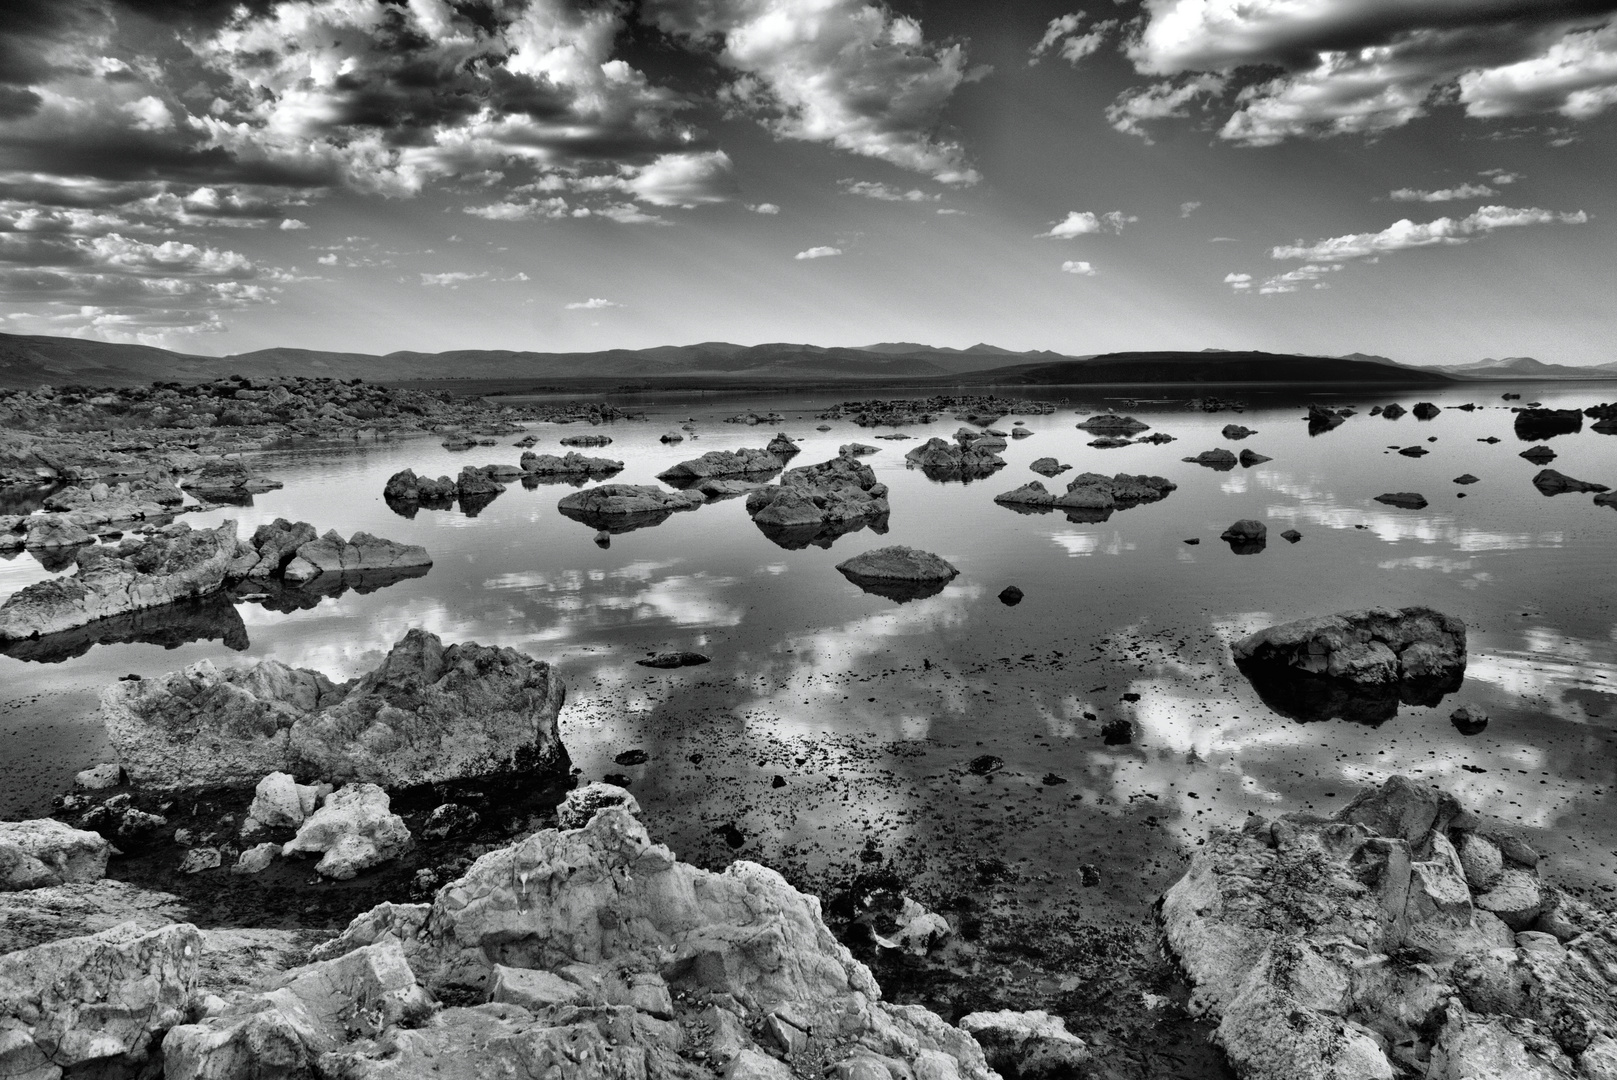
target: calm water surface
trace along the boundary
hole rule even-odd
[[[127,671],[152,676],[207,658],[223,664],[268,656],[344,679],[371,667],[408,628],[516,648],[559,665],[571,688],[561,733],[585,779],[623,773],[677,852],[714,861],[737,854],[826,874],[880,860],[939,878],[996,858],[1019,880],[1024,902],[1078,905],[1093,915],[1143,912],[1210,826],[1257,809],[1329,808],[1395,770],[1430,780],[1533,834],[1558,881],[1609,891],[1617,880],[1614,731],[1617,721],[1617,585],[1611,573],[1617,515],[1584,495],[1540,496],[1496,386],[1429,393],[1440,406],[1478,401],[1475,414],[1447,409],[1432,421],[1361,416],[1313,438],[1301,417],[1309,399],[1367,408],[1392,396],[1256,397],[1245,414],[1190,412],[1181,401],[1142,402],[1128,410],[1177,442],[1092,450],[1073,410],[1114,408],[1118,401],[1074,391],[1056,414],[1024,418],[1034,437],[1013,441],[997,476],[968,484],[935,482],[903,465],[908,447],[841,420],[821,434],[813,414],[849,393],[646,402],[653,419],[603,426],[613,445],[589,452],[625,460],[618,482],[654,484],[657,471],[708,450],[763,445],[774,430],[721,423],[742,410],[780,411],[803,448],[796,465],[825,460],[852,439],[881,447],[868,461],[892,491],[889,533],[853,532],[826,549],[783,550],[754,527],[736,498],[595,545],[594,531],[556,512],[567,485],[512,486],[474,518],[452,509],[399,517],[380,498],[386,477],[405,466],[433,475],[520,456],[510,443],[451,454],[431,439],[266,456],[261,470],[286,484],[250,505],[187,515],[195,527],[235,518],[243,532],[279,516],[426,545],[437,561],[430,574],[365,595],[349,593],[288,614],[240,604],[246,641],[101,646],[56,664],[0,659],[0,816],[44,813],[75,771],[110,756],[93,711],[99,689]],[[1466,683],[1436,708],[1405,707],[1382,724],[1287,719],[1267,706],[1229,660],[1228,642],[1264,624],[1357,607],[1420,603],[1463,618],[1472,630]],[[1160,473],[1180,485],[1166,500],[1086,523],[997,507],[992,496],[1035,478],[1027,464],[1048,454],[1083,471]],[[940,595],[902,605],[861,591],[832,568],[850,555],[891,542],[934,550],[962,571]],[[1549,439],[1563,473],[1617,485],[1617,440],[1587,431]],[[1266,520],[1271,544],[1258,555],[1235,555],[1217,535],[1237,517]],[[1251,448],[1274,460],[1221,473],[1179,460],[1214,447]],[[1520,388],[1550,406],[1587,406],[1617,393],[1601,386]],[[702,650],[713,664],[668,673],[634,665],[648,650]],[[50,575],[31,555],[0,562],[0,597]],[[1493,720],[1482,734],[1464,737],[1447,720],[1459,703],[1484,707]],[[1384,491],[1420,491],[1431,505],[1415,512],[1372,502]],[[542,452],[581,428],[534,425]],[[697,437],[666,447],[657,437],[690,417]],[[1230,421],[1259,430],[1238,444],[1219,436]],[[952,419],[906,432],[949,436],[961,423]],[[985,753],[1005,764],[984,777],[969,766]],[[638,747],[650,761],[625,768],[614,756]],[[1014,583],[1027,599],[1009,608],[996,595]],[[1078,885],[1083,863],[1099,870],[1099,886]],[[1413,460],[1388,448],[1418,444],[1431,453]]]

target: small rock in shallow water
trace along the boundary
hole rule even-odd
[[[1288,529],[1281,533],[1282,538],[1290,543],[1294,544],[1298,542],[1302,539],[1302,535],[1298,530],[1292,529]]]
[[[1424,496],[1418,493],[1406,492],[1399,492],[1395,493],[1387,493],[1377,496],[1374,501],[1406,509],[1424,509],[1428,504]]]
[[[652,668],[667,669],[705,664],[710,662],[711,658],[703,654],[690,651],[677,651],[658,654],[636,661],[637,665]]]
[[[1102,730],[1103,740],[1106,745],[1125,745],[1131,743],[1133,738],[1133,727],[1129,720],[1123,719],[1115,719],[1107,723]]]
[[[649,756],[645,750],[639,748],[635,748],[618,753],[614,759],[615,763],[622,766],[635,766],[644,764],[649,760]]]
[[[976,775],[983,776],[1002,769],[1004,765],[1003,759],[991,754],[984,754],[972,759],[968,766],[969,771]]]
[[[1454,727],[1463,735],[1474,735],[1485,729],[1489,721],[1489,715],[1480,708],[1471,706],[1461,706],[1453,711],[1451,718]]]
[[[1022,590],[1015,586],[1008,586],[998,594],[999,600],[1007,606],[1015,606],[1021,602],[1024,596]]]
[[[1479,478],[1471,474],[1467,473],[1453,479],[1455,484],[1468,485],[1479,482]]]

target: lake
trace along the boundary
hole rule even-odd
[[[1132,403],[1073,388],[1048,391],[1058,411],[1023,418],[1034,436],[1010,442],[1005,470],[977,482],[937,482],[903,463],[909,447],[840,419],[819,433],[816,413],[861,391],[629,400],[652,418],[600,426],[612,445],[585,451],[626,461],[615,482],[652,484],[659,470],[709,450],[762,446],[778,427],[801,441],[794,465],[826,460],[850,440],[880,447],[867,461],[892,491],[888,533],[857,530],[824,547],[781,548],[749,521],[742,498],[714,503],[597,545],[594,530],[557,512],[568,485],[512,485],[473,518],[453,509],[399,516],[380,497],[387,477],[406,466],[428,476],[520,457],[512,442],[450,453],[433,438],[265,454],[258,470],[286,484],[251,504],[185,515],[194,527],[236,519],[243,534],[278,516],[425,545],[437,561],[428,575],[283,613],[249,602],[209,617],[238,627],[221,638],[176,645],[109,644],[51,663],[0,657],[0,817],[42,815],[78,770],[111,756],[93,712],[98,691],[126,672],[151,677],[207,658],[222,664],[269,656],[345,679],[372,666],[409,628],[518,649],[559,666],[570,688],[561,735],[584,779],[626,776],[659,837],[692,861],[762,860],[813,884],[883,865],[937,894],[969,885],[1019,906],[1093,920],[1142,918],[1210,827],[1253,812],[1340,806],[1361,786],[1400,771],[1437,784],[1525,831],[1548,856],[1551,881],[1610,893],[1617,845],[1617,581],[1610,572],[1617,515],[1583,495],[1541,496],[1501,392],[1514,389],[1551,407],[1584,407],[1617,395],[1610,387],[1469,385],[1396,400],[1446,406],[1432,421],[1367,415],[1390,395],[1221,392],[1249,403],[1243,413],[1192,411],[1182,398]],[[1366,606],[1428,604],[1469,624],[1471,657],[1463,687],[1434,707],[1404,707],[1380,723],[1294,719],[1270,707],[1230,661],[1229,642],[1269,623]],[[1166,499],[1086,522],[999,507],[992,497],[1035,478],[1028,463],[1050,455],[1081,470],[1161,474],[1179,485]],[[961,574],[937,595],[902,604],[861,591],[833,568],[846,557],[885,544],[909,544],[947,557]],[[1548,439],[1562,473],[1617,485],[1617,440],[1585,430]],[[1095,450],[1074,410],[1129,412],[1177,441]],[[1180,459],[1216,447],[1251,448],[1273,460],[1221,473]],[[1270,542],[1259,554],[1236,554],[1217,537],[1239,517],[1266,521]],[[1312,436],[1302,417],[1310,400],[1362,410],[1339,428]],[[51,572],[22,553],[0,564],[0,598]],[[711,654],[711,664],[669,672],[635,665],[647,652],[685,649]],[[1462,703],[1492,715],[1484,732],[1464,736],[1448,717]],[[785,413],[787,422],[762,428],[721,422],[744,411]],[[1400,490],[1425,494],[1425,510],[1398,509],[1372,500]],[[534,424],[540,453],[583,428]],[[953,435],[960,420],[904,429],[918,438]],[[688,419],[696,430],[680,445],[658,440]],[[1240,443],[1219,435],[1233,421],[1258,430]],[[1011,584],[1026,595],[1015,607],[997,598]],[[644,751],[644,764],[616,763],[629,750]]]

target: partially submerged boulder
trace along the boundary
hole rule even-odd
[[[1374,501],[1387,505],[1408,509],[1424,509],[1428,504],[1424,496],[1418,493],[1406,492],[1398,492],[1396,493],[1386,493],[1375,497]]]
[[[90,546],[77,553],[77,573],[25,586],[0,605],[0,641],[11,641],[68,630],[106,618],[214,593],[223,588],[230,565],[236,553],[236,522],[228,521],[213,530],[194,530],[184,524],[173,524],[150,534],[128,537],[115,546]]]
[[[237,786],[276,771],[318,781],[363,781],[396,788],[484,777],[538,778],[564,774],[569,762],[555,726],[565,687],[550,665],[509,649],[463,643],[446,646],[434,634],[412,629],[371,673],[338,686],[316,671],[291,668],[273,659],[221,671],[206,660],[158,679],[116,683],[102,694],[101,715],[123,765],[134,784],[158,790]]]
[[[1237,664],[1276,711],[1303,719],[1321,718],[1320,713],[1376,722],[1394,715],[1398,703],[1431,705],[1460,686],[1466,665],[1466,627],[1462,621],[1422,606],[1399,609],[1375,608],[1305,619],[1268,628],[1236,642],[1231,648]]]
[[[1065,494],[1058,495],[1047,490],[1040,481],[1031,481],[1012,491],[996,496],[995,502],[1016,508],[1109,512],[1114,509],[1158,501],[1177,488],[1176,484],[1158,476],[1119,473],[1111,477],[1086,471],[1069,481]]]
[[[1072,466],[1059,462],[1055,457],[1041,457],[1032,462],[1030,466],[1031,470],[1048,478],[1053,478],[1063,472],[1070,470]]]
[[[890,510],[887,486],[878,481],[873,469],[850,456],[839,456],[828,461],[786,470],[777,484],[760,487],[747,495],[746,510],[765,535],[780,542],[782,537],[789,539],[787,546],[801,547],[823,536],[830,540],[870,523],[883,527]]]
[[[895,545],[862,553],[837,565],[836,569],[851,581],[866,591],[902,602],[934,595],[942,590],[959,572],[954,566],[937,555],[902,545]]]
[[[763,477],[771,475],[784,467],[784,458],[766,449],[743,448],[735,451],[717,450],[708,452],[697,458],[681,462],[658,474],[658,479],[677,486],[689,486],[709,478],[741,477],[746,476]]]
[[[283,486],[280,482],[254,475],[239,457],[224,457],[206,461],[195,474],[180,485],[186,491],[206,501],[234,503],[243,501],[250,495],[277,489]]]
[[[705,502],[699,493],[684,491],[672,491],[648,485],[603,484],[575,492],[563,497],[558,503],[558,508],[563,515],[595,528],[619,531],[616,527],[626,523],[632,525],[651,519],[648,523],[659,523],[675,512],[695,509]]]
[[[967,480],[984,477],[1005,466],[1006,462],[997,453],[1007,445],[1002,439],[982,436],[964,429],[953,442],[935,436],[905,454],[906,463],[920,467],[931,479],[944,480],[958,479]]]
[[[1090,416],[1077,424],[1077,428],[1094,433],[1100,433],[1116,435],[1130,435],[1150,429],[1148,425],[1131,416],[1107,413]]]
[[[390,503],[437,505],[448,506],[459,493],[455,481],[446,475],[434,479],[417,475],[413,470],[407,468],[391,476],[384,487],[384,499]]]
[[[1266,549],[1267,527],[1264,522],[1253,519],[1242,519],[1233,523],[1223,531],[1220,538],[1229,544],[1232,551],[1238,554],[1256,554]]]
[[[1193,457],[1188,457],[1181,459],[1188,463],[1196,464],[1219,471],[1228,471],[1233,470],[1237,463],[1237,457],[1233,452],[1223,448],[1216,448],[1201,453]]]
[[[1580,910],[1577,918],[1595,929],[1580,935],[1529,865],[1511,859],[1515,838],[1500,844],[1449,794],[1395,775],[1328,818],[1309,813],[1249,817],[1241,828],[1216,828],[1161,903],[1164,935],[1196,988],[1194,1001],[1219,1020],[1216,1038],[1242,1080],[1419,1076],[1435,1080],[1600,1076],[1607,1048],[1617,1048],[1617,919]],[[1530,927],[1561,928],[1559,936]]]
[[[322,536],[301,545],[282,573],[283,580],[293,584],[310,582],[324,575],[357,576],[424,570],[432,566],[433,560],[424,547],[390,540],[359,531],[346,541],[336,530],[330,530]]]
[[[1611,490],[1610,486],[1576,479],[1565,475],[1553,469],[1543,469],[1533,477],[1532,482],[1539,492],[1547,497],[1567,493],[1602,493]]]
[[[527,475],[546,477],[585,477],[597,479],[613,475],[623,470],[623,461],[601,457],[592,457],[570,451],[563,455],[523,453],[520,460],[521,472]]]
[[[772,870],[740,860],[718,874],[680,863],[622,805],[595,810],[580,829],[543,831],[484,856],[427,904],[385,904],[356,919],[342,936],[316,950],[317,963],[285,973],[270,992],[240,997],[195,1024],[176,1027],[163,1042],[166,1073],[172,1077],[249,1080],[269,1061],[281,1062],[288,1076],[306,1073],[354,1078],[425,1076],[685,1077],[694,1080],[790,1077],[796,1067],[851,1077],[912,1076],[926,1080],[990,1080],[992,1075],[975,1040],[920,1007],[882,1004],[875,980],[824,927],[817,899],[797,892]],[[434,995],[457,1003],[436,1012]]]

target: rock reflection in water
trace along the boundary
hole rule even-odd
[[[844,571],[844,576],[863,591],[901,604],[929,598],[939,594],[951,583],[946,580],[924,581],[907,581],[887,579],[874,579]]]
[[[868,528],[879,536],[888,533],[888,517],[884,515],[876,519],[828,522],[796,526],[776,526],[755,522],[760,532],[778,546],[786,550],[801,550],[814,546],[829,550],[837,539]]]
[[[9,642],[0,647],[0,654],[17,660],[41,663],[59,663],[82,656],[98,645],[127,644],[154,644],[170,650],[198,641],[220,640],[228,649],[239,652],[250,647],[245,624],[231,599],[220,593],[206,598],[142,610],[102,619],[82,627],[29,639]]]
[[[414,520],[420,510],[449,510],[454,508],[455,503],[453,498],[423,498],[415,500],[398,499],[384,494],[384,503],[396,514],[407,519]]]
[[[564,507],[560,509],[561,515],[597,531],[613,535],[619,535],[660,525],[672,516],[674,510],[659,510],[633,514],[601,514]]]
[[[1396,717],[1400,705],[1429,707],[1438,705],[1445,696],[1460,690],[1464,674],[1441,680],[1407,680],[1381,685],[1368,685],[1303,671],[1287,665],[1250,661],[1237,661],[1236,667],[1245,675],[1264,703],[1281,716],[1304,723],[1334,719],[1375,726]]]
[[[326,599],[333,599],[352,591],[364,596],[402,581],[425,576],[431,567],[406,567],[392,569],[323,573],[301,584],[294,584],[275,579],[256,579],[240,582],[231,590],[234,599],[259,605],[267,610],[283,613],[313,609]]]

